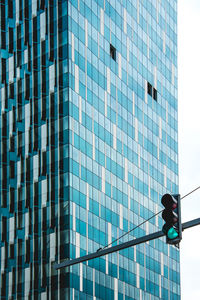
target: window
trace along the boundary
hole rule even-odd
[[[21,53],[22,49],[22,26],[20,25],[18,25],[16,29],[17,29],[17,66],[20,67],[22,63],[22,51]]]
[[[6,5],[1,5],[1,30],[4,30],[5,32],[6,28],[6,7],[5,9]]]
[[[7,235],[7,218],[4,216],[2,216],[2,240],[3,242],[6,241]]]
[[[25,207],[29,207],[30,205],[31,192],[30,188],[30,184],[26,183],[26,194],[25,203]]]
[[[12,110],[13,120],[13,126],[12,131],[15,132],[16,130],[16,115],[15,111],[16,109],[14,105]]]
[[[29,74],[25,74],[25,99],[29,100],[30,94],[30,75]]]
[[[23,94],[22,81],[20,78],[17,82],[17,95],[18,109],[17,114],[18,112],[18,121],[21,122],[22,122],[22,117],[23,119],[22,112],[22,102]]]
[[[13,18],[13,1],[9,1],[8,10],[8,16],[9,18]]]
[[[41,0],[40,3],[40,7],[43,11],[45,7],[45,0]]]
[[[42,175],[45,176],[46,174],[47,169],[46,160],[46,152],[42,152]]]
[[[153,90],[153,99],[157,101],[157,91],[154,87]]]
[[[7,163],[7,151],[8,153],[7,148],[7,143],[6,138],[3,138],[2,141],[2,160],[5,164],[6,162],[6,165],[3,165],[3,173],[5,169],[6,170],[7,170],[7,165],[6,167]],[[3,180],[7,179],[3,177],[2,180]],[[5,171],[5,176],[6,174],[6,173]]]
[[[24,160],[21,156],[21,183],[25,182],[24,181],[24,174],[25,176],[24,171]]]
[[[47,209],[48,208],[44,207],[42,209],[42,229],[45,235],[46,235],[47,225]],[[44,246],[45,252],[46,254],[46,249]]]
[[[41,118],[42,120],[46,120],[46,96],[44,95],[42,95],[42,107]]]
[[[46,88],[47,83],[46,80],[47,76],[46,73],[46,69],[45,69],[43,70],[42,71],[42,94],[46,94],[47,86]]]
[[[10,83],[9,86],[9,97],[10,99],[14,99],[14,83]]]
[[[35,124],[34,129],[34,137],[33,135],[34,139],[34,143],[33,148],[34,146],[34,151],[37,151],[38,147],[38,128]]]
[[[21,8],[23,7],[22,3],[23,5],[22,0],[19,0],[19,20],[22,21],[23,19],[23,9]]]
[[[15,290],[16,276],[16,268],[12,268],[12,274],[13,278],[12,283],[12,294],[15,294]]]
[[[21,155],[22,155],[22,148],[23,144],[22,141],[23,143],[22,136],[22,132],[20,131],[18,131],[17,135],[17,139],[18,143],[17,141],[18,149],[18,156]]]
[[[38,72],[36,71],[34,71],[33,76],[33,87],[34,97],[38,98],[36,97],[38,97],[38,91],[39,93],[38,86]],[[34,110],[35,108],[36,103],[37,105],[36,101],[37,103],[37,99],[34,101]],[[38,116],[38,110],[36,113],[36,116]],[[37,62],[37,59],[34,61]]]
[[[28,45],[29,43],[29,20],[25,19],[24,22],[25,26],[24,27],[24,33],[25,31],[24,36],[24,41],[25,45]]]
[[[15,200],[15,189],[11,187],[10,188],[10,212],[13,213],[14,212]]]
[[[39,218],[39,211],[35,206],[34,211],[34,233],[38,233],[39,231],[39,226],[38,222]]]
[[[37,28],[38,30],[37,25],[37,17],[34,17],[33,20],[33,42],[36,43],[38,42],[38,33]]]
[[[1,47],[2,49],[6,49],[6,32],[5,31],[1,31]]]
[[[9,28],[9,52],[12,53],[13,53],[13,44],[14,40],[13,33],[13,28]]]
[[[110,44],[110,55],[112,59],[116,61],[116,50],[114,46]]]
[[[21,269],[20,267],[22,266],[23,252],[23,243],[22,239],[18,239],[18,252],[17,259],[18,267],[19,267],[18,269],[18,284],[22,282],[22,273],[20,272],[19,271]]]
[[[17,82],[17,99],[19,104],[22,104],[22,98],[23,90],[22,79],[19,79]]]
[[[41,62],[42,66],[46,66],[46,56],[47,58],[46,49],[46,43],[47,42],[43,41],[41,43]],[[42,79],[46,81],[46,78],[42,78]],[[45,70],[45,68],[41,68],[44,70]]]
[[[18,228],[19,230],[23,229],[23,213],[22,212],[18,212]]]
[[[147,86],[147,91],[150,96],[152,96],[152,86],[148,81]]]
[[[13,178],[11,179],[15,178],[15,162],[14,161],[10,161],[10,178]]]
[[[32,64],[31,57],[31,46],[28,46],[28,70],[31,71]]]
[[[5,83],[6,81],[6,59],[2,58],[1,60],[2,64],[1,69],[2,83]]]
[[[10,136],[10,152],[15,152],[15,136]]]
[[[55,98],[54,93],[51,93],[50,96],[50,115],[51,119],[54,119],[55,117]]]
[[[29,0],[25,0],[24,7],[24,17],[25,19],[29,19]]]
[[[147,83],[147,93],[152,97],[153,97],[154,100],[157,101],[157,91],[148,81]]]
[[[54,60],[54,28],[55,30],[54,26],[55,22],[54,21],[54,9],[52,1],[50,1],[49,10],[49,15],[48,13],[49,19],[49,25],[50,41],[50,47],[49,60],[53,62]]]
[[[6,113],[2,113],[2,136],[7,137],[7,114]]]
[[[4,297],[5,300],[6,294],[6,287],[5,289],[6,285],[6,279],[7,273],[5,272],[6,273],[2,273],[1,276],[1,296]]]
[[[27,157],[26,160],[26,181],[30,181],[30,177],[31,179],[30,174],[30,157]]]
[[[10,244],[10,258],[13,259],[14,259],[14,244]]]
[[[28,131],[29,137],[29,150],[28,150],[31,154],[32,150],[32,131],[30,127]]]
[[[5,207],[3,208],[7,207],[7,191],[6,190],[2,190],[2,205],[1,203],[2,207]]]
[[[14,50],[13,54],[14,62],[14,66],[17,66],[16,65],[16,53]],[[17,72],[17,68],[15,67],[14,68],[14,78],[16,78]]]
[[[38,205],[38,197],[39,193],[38,188],[38,184],[36,181],[34,184],[34,205],[36,209]],[[37,221],[37,217],[35,214],[34,216]],[[34,223],[37,227],[36,222],[34,222]]]
[[[30,239],[27,239],[25,243],[25,251],[26,249],[25,255],[25,259],[26,263],[29,263],[30,261]]]

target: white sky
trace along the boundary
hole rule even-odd
[[[179,79],[179,175],[180,191],[181,197],[195,188],[200,185],[200,32],[200,0],[178,0],[178,35]],[[183,234],[183,239],[181,243],[181,290],[182,300],[195,299],[200,299],[200,225],[191,229],[187,229]],[[200,217],[200,189],[198,191],[182,200],[182,218],[183,222]]]

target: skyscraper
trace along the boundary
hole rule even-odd
[[[160,199],[163,193],[178,193],[177,105],[177,0],[23,0],[1,0],[1,7],[1,95],[1,156],[1,185],[1,299],[174,299],[180,299],[179,264],[179,249],[165,244],[165,239],[159,239],[104,257],[60,271],[54,270],[53,263],[87,254],[107,245],[161,209]],[[113,244],[160,230],[163,224],[160,214]]]

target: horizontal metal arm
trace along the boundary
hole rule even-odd
[[[186,222],[182,224],[182,230],[190,228],[195,226],[200,225],[200,218],[196,218],[198,219],[194,219],[190,221]]]
[[[99,257],[115,252],[140,244],[151,240],[159,238],[166,235],[161,231],[158,231],[158,232],[141,237],[115,246],[104,249],[100,249],[96,252],[71,260],[66,260],[59,264],[54,264],[54,268],[57,270],[62,268],[71,266],[75,264],[80,263]],[[200,224],[200,218],[193,220],[182,224],[182,228],[183,230]]]

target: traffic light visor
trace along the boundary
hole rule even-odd
[[[178,215],[172,210],[164,210],[162,213],[162,217],[167,223],[171,223],[173,224],[177,223],[178,219]]]
[[[172,210],[177,208],[177,201],[173,196],[169,194],[165,194],[164,196],[163,194],[163,198],[162,196],[161,202],[165,208],[172,209]]]

